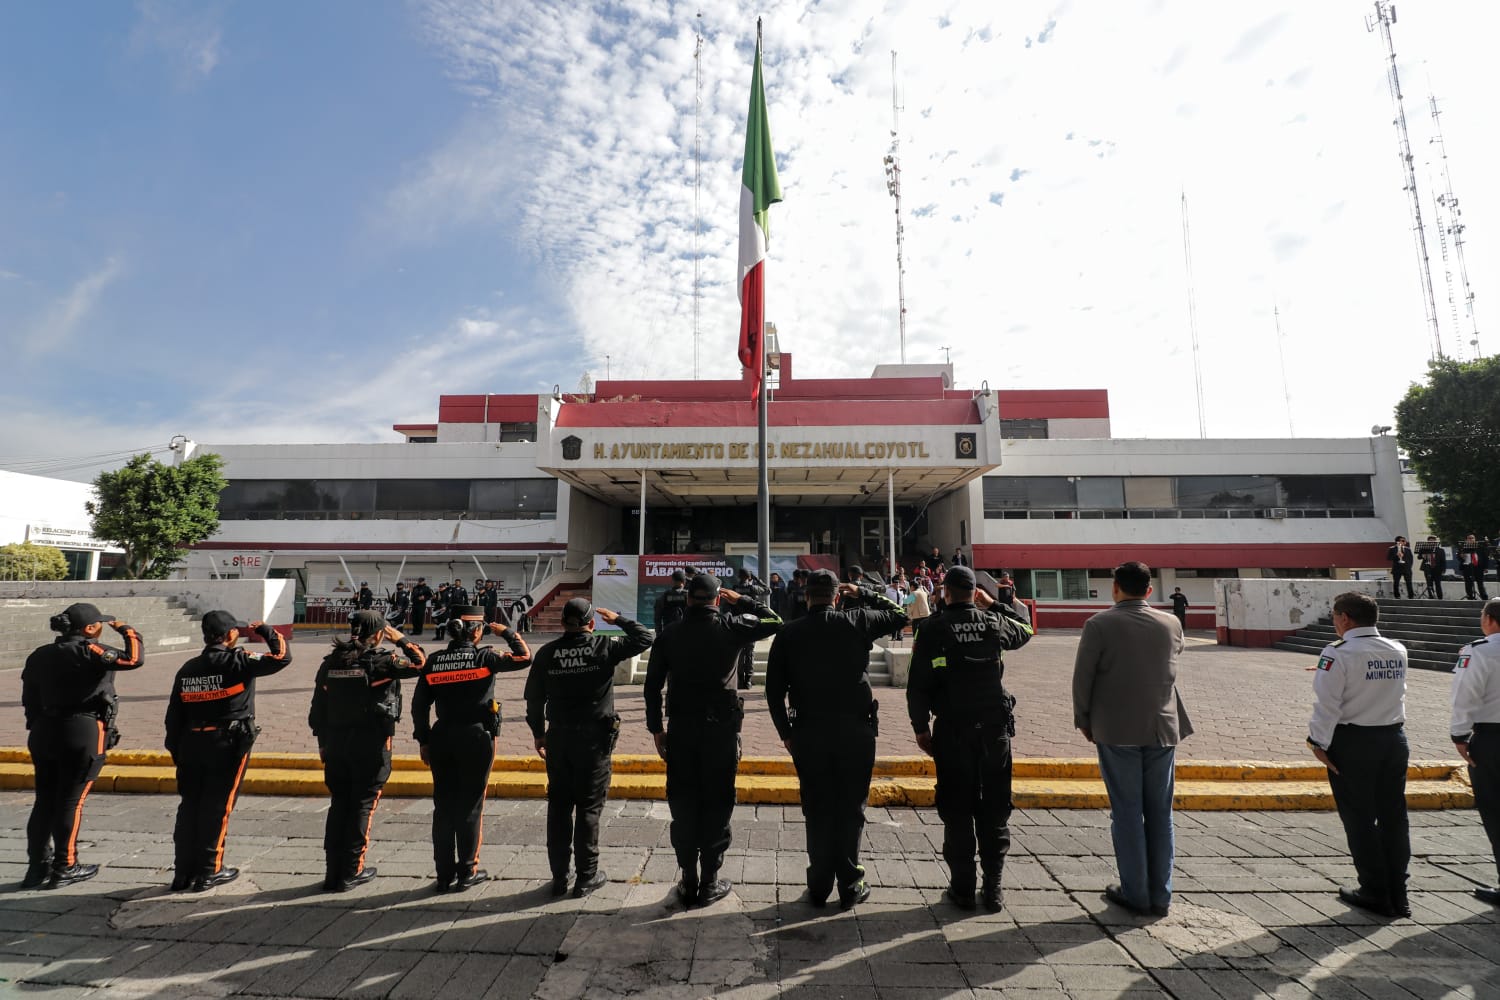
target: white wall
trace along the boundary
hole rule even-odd
[[[250,580],[228,581],[198,580],[114,580],[85,582],[0,583],[0,597],[68,601],[85,601],[102,605],[109,597],[176,597],[182,599],[197,615],[212,610],[227,610],[247,621],[261,620],[275,626],[292,625],[294,613],[294,586],[290,580]]]
[[[29,524],[45,524],[60,528],[89,530],[90,518],[84,506],[94,493],[90,484],[4,471],[0,471],[0,545],[25,541]]]
[[[1381,597],[1385,596],[1384,581],[1367,581],[1304,579],[1269,579],[1224,579],[1216,581],[1216,627],[1253,633],[1282,633],[1294,631],[1330,615],[1333,599],[1343,593],[1354,591]]]
[[[1111,437],[1110,418],[1047,418],[1049,439],[1106,439]]]

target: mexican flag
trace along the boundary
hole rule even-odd
[[[755,373],[751,401],[758,399],[764,374],[765,268],[768,240],[768,208],[782,199],[771,144],[762,75],[760,28],[759,22],[748,117],[740,202],[739,291],[742,310],[738,354],[741,365]]]

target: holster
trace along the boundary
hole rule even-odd
[[[237,752],[242,753],[248,753],[261,730],[252,717],[248,718],[231,720],[224,727],[226,732],[234,742]]]
[[[101,697],[101,704],[100,718],[104,725],[106,733],[106,750],[112,749],[121,742],[121,734],[116,725],[118,713],[118,697],[112,694]]]
[[[617,714],[604,720],[607,734],[608,752],[612,754],[617,744],[621,730],[621,717]]]

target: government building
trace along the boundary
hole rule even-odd
[[[957,385],[951,365],[883,365],[863,379],[798,379],[786,353],[770,395],[768,442],[773,559],[799,556],[880,571],[891,553],[908,569],[937,548],[947,562],[957,547],[979,569],[1012,571],[1020,595],[1037,601],[1042,627],[1076,627],[1110,602],[1110,570],[1124,559],[1142,559],[1158,571],[1157,600],[1180,586],[1191,602],[1190,627],[1212,629],[1214,577],[1341,577],[1385,567],[1385,551],[1396,534],[1426,536],[1421,496],[1403,477],[1395,439],[1128,439],[1112,437],[1108,393],[1101,390],[1001,390]],[[589,393],[441,396],[433,423],[395,425],[391,443],[304,445],[189,445],[222,455],[229,484],[222,496],[220,532],[192,550],[183,570],[188,577],[292,577],[309,615],[339,606],[364,581],[381,597],[398,582],[501,579],[507,599],[528,592],[541,605],[563,585],[587,585],[597,560],[612,555],[736,556],[756,552],[757,428],[749,381],[602,381]]]

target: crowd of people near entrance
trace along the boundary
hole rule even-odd
[[[478,604],[449,604],[442,648],[429,653],[373,609],[359,609],[317,667],[309,715],[329,792],[322,891],[345,892],[377,877],[366,861],[376,804],[392,771],[391,742],[402,715],[401,681],[413,683],[412,730],[433,781],[434,892],[462,892],[489,879],[480,862],[484,805],[501,718],[494,680],[498,673],[526,670],[525,719],[547,773],[547,849],[554,895],[589,896],[609,879],[599,864],[598,836],[620,725],[613,694],[616,665],[650,649],[644,692],[646,726],[665,765],[671,843],[681,872],[673,893],[686,906],[709,905],[732,891],[722,867],[730,845],[744,714],[745,654],[770,637],[765,693],[773,723],[797,770],[807,834],[806,898],[813,905],[856,906],[873,892],[859,858],[881,712],[867,670],[873,644],[911,622],[907,610],[855,567],[805,573],[800,604],[787,619],[765,601],[774,589],[742,570],[733,590],[709,573],[682,574],[657,603],[657,631],[577,596],[561,609],[562,634],[533,653],[516,630]],[[914,640],[904,707],[916,747],[933,758],[949,901],[962,909],[1003,909],[1003,866],[1011,843],[1013,741],[1017,734],[1017,701],[1004,684],[1005,654],[1027,646],[1034,629],[1013,588],[961,564],[947,566]],[[1143,915],[1166,916],[1172,904],[1174,751],[1193,729],[1176,683],[1184,632],[1178,617],[1150,607],[1152,572],[1140,562],[1126,562],[1112,571],[1113,606],[1085,623],[1076,650],[1072,689],[1074,725],[1095,748],[1108,797],[1119,881],[1104,890],[1111,902]],[[1338,893],[1347,904],[1391,917],[1409,916],[1405,712],[1407,650],[1378,632],[1379,606],[1369,595],[1346,592],[1332,602],[1337,634],[1317,661],[1307,743],[1325,767],[1359,880]],[[59,638],[29,656],[21,680],[37,796],[27,828],[28,866],[22,888],[52,889],[90,879],[99,869],[77,857],[84,802],[117,736],[115,674],[144,663],[142,638],[127,624],[89,604],[74,604],[50,620]],[[205,647],[177,671],[168,701],[164,742],[176,767],[178,797],[172,892],[207,892],[239,875],[225,860],[230,818],[256,736],[255,683],[290,666],[291,650],[275,628],[215,610],[201,620]],[[1480,819],[1500,863],[1500,604],[1500,598],[1482,606],[1479,637],[1462,649],[1453,671],[1451,733],[1456,751],[1467,762]],[[1500,905],[1500,887],[1479,886],[1476,897]],[[105,625],[119,633],[123,650],[100,642]],[[618,638],[594,635],[598,619],[622,631]],[[262,653],[238,644],[252,632],[266,644]]]

